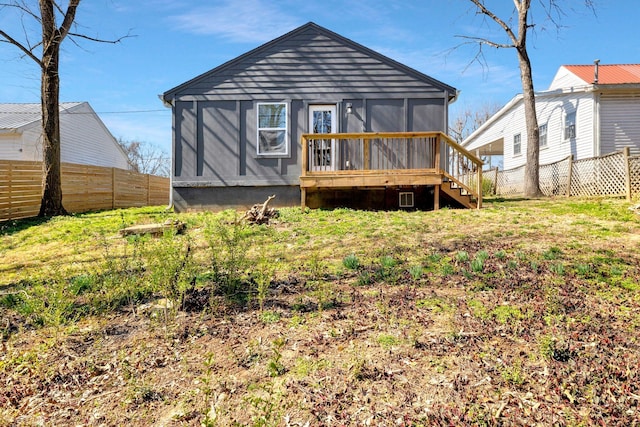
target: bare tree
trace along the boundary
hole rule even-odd
[[[467,107],[458,113],[449,127],[449,131],[452,135],[456,142],[460,143],[481,126],[501,108],[496,102],[491,104],[484,104],[475,109]]]
[[[127,155],[129,163],[133,171],[146,174],[164,176],[169,176],[171,161],[169,154],[157,147],[149,143],[134,141],[127,141],[120,138],[118,142]]]
[[[14,45],[27,57],[36,62],[41,70],[41,113],[43,136],[43,186],[39,216],[63,215],[67,213],[62,203],[61,171],[60,160],[59,91],[60,87],[59,72],[59,55],[62,42],[67,38],[81,38],[99,42],[117,43],[125,37],[111,41],[103,40],[72,32],[76,13],[80,0],[69,0],[65,11],[56,0],[38,0],[39,9],[35,10],[24,0],[17,0],[0,3],[0,10],[10,8],[20,11],[22,15],[34,19],[40,26],[40,36],[38,42],[32,43],[25,29],[22,42],[0,29],[0,41]],[[23,21],[23,29],[27,27]],[[60,26],[56,23],[61,20]]]
[[[502,43],[478,37],[464,37],[472,40],[480,46],[479,56],[483,55],[481,49],[483,45],[499,48],[512,48],[516,50],[519,64],[523,94],[523,99],[527,132],[527,152],[525,170],[525,186],[524,190],[525,196],[534,197],[542,194],[539,188],[539,131],[536,112],[535,98],[531,62],[527,50],[527,34],[534,26],[529,17],[532,0],[513,0],[517,22],[511,26],[511,19],[502,19],[485,6],[485,0],[469,0],[476,7],[476,13],[489,18],[505,32],[510,42]],[[540,4],[549,20],[559,29],[559,18],[564,15],[560,0],[541,0]],[[586,7],[594,10],[593,0],[583,0]]]

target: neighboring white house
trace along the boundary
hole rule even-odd
[[[536,93],[536,110],[540,134],[540,165],[552,163],[573,155],[574,160],[600,156],[617,151],[628,145],[632,155],[640,155],[640,64],[610,65],[601,65],[597,63],[590,65],[565,65],[560,67],[548,90]],[[522,94],[515,97],[485,123],[461,143],[471,152],[481,155],[504,155],[504,170],[520,167],[526,162],[527,137]]]
[[[76,102],[72,103],[60,103],[61,162],[129,169],[127,155],[95,112],[87,102]],[[0,103],[0,160],[13,160],[42,161],[42,147],[41,104],[24,104]]]

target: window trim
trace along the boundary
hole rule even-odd
[[[414,192],[410,191],[406,191],[404,192],[399,192],[399,207],[402,208],[411,208],[415,207],[415,196]]]
[[[563,135],[563,139],[566,141],[576,138],[577,132],[577,114],[575,109],[570,111],[565,111],[564,118]],[[569,116],[573,116],[573,123],[570,125],[568,125],[569,121],[567,120]],[[573,129],[570,131],[571,127]]]
[[[521,133],[518,133],[513,135],[513,153],[514,157],[517,156],[521,156],[522,154],[522,142]],[[516,152],[516,137],[518,141],[518,152]]]
[[[539,126],[539,147],[542,148],[547,148],[548,146],[548,123],[544,123],[540,125]],[[542,128],[543,130],[544,128],[544,134],[543,135]],[[544,145],[543,142],[543,136],[544,135]]]
[[[289,112],[290,106],[288,102],[278,101],[272,102],[256,102],[256,155],[260,158],[266,157],[267,158],[286,158],[290,156],[289,119]],[[260,127],[260,107],[263,105],[283,105],[285,109],[285,127]],[[261,152],[260,147],[260,135],[261,131],[284,131],[284,151],[270,152]]]

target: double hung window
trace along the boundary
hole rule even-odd
[[[515,136],[514,134],[513,145],[513,152],[514,156],[516,155],[520,155],[521,153],[521,134],[516,134]]]
[[[576,137],[576,112],[575,111],[571,112],[567,112],[565,115],[564,132],[564,140],[568,140]]]
[[[289,155],[287,112],[287,103],[257,103],[257,154],[260,156],[266,156],[283,157]]]

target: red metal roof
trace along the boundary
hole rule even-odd
[[[640,64],[600,64],[598,68],[598,84],[636,84],[640,83]],[[589,84],[594,83],[595,65],[564,65],[564,67]]]

